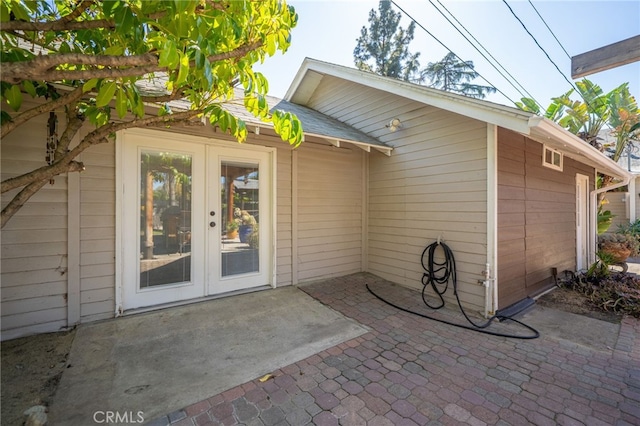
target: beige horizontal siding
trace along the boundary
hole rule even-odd
[[[66,274],[68,261],[67,256],[67,180],[66,176],[56,176],[53,185],[47,184],[27,202],[25,206],[9,221],[2,231],[1,254],[1,332],[3,340],[34,333],[56,331],[66,326],[66,297],[67,289]],[[26,126],[21,126],[8,135],[3,135],[1,147],[1,160],[2,180],[19,175],[45,165],[45,131],[48,114],[32,119]],[[2,194],[2,208],[6,205],[20,189]],[[59,120],[63,123],[64,117],[59,113]],[[34,106],[27,103],[24,107]]]
[[[603,210],[610,210],[614,216],[610,227],[607,231],[607,233],[615,232],[619,226],[629,224],[630,221],[629,216],[629,210],[627,204],[628,198],[630,194],[627,192],[609,192],[605,194],[605,199],[608,203],[603,206]]]
[[[486,263],[487,195],[487,133],[486,124],[432,107],[351,83],[325,77],[317,90],[322,93],[322,99],[310,98],[309,106],[334,117],[376,137],[394,148],[390,158],[377,152],[369,155],[367,271],[397,283],[418,289],[422,289],[421,278],[423,273],[420,258],[425,247],[441,236],[454,252],[458,269],[459,292],[464,303],[480,310],[484,308],[484,289],[476,284]],[[388,122],[394,118],[399,118],[403,126],[393,133],[379,124]],[[448,293],[447,298],[453,302],[453,295]]]
[[[109,143],[92,147],[83,153],[81,159],[87,168],[80,176],[80,321],[85,322],[113,317],[115,310],[115,192],[115,144]],[[92,287],[87,286],[85,282],[92,282]]]
[[[297,258],[298,278],[301,282],[362,271],[362,217],[364,184],[363,179],[363,152],[357,148],[351,149],[336,149],[308,145],[299,149],[297,157],[297,217]]]

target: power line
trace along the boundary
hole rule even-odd
[[[595,114],[610,128],[611,128],[607,120],[597,113],[597,111],[587,100],[583,95],[581,91],[577,88],[573,82],[568,79],[566,75],[562,72],[558,66],[551,58],[544,48],[540,44],[537,39],[533,35],[522,21],[515,13],[511,7],[506,0],[502,0],[512,14],[525,30],[548,59],[567,82],[579,95],[584,101],[588,108]]]
[[[430,32],[421,24],[408,13],[393,0],[389,1],[402,12],[411,20],[429,35],[434,39],[442,46],[450,52],[454,54],[458,60],[463,62],[465,61],[456,54],[434,35]],[[488,84],[492,87],[496,89],[497,92],[501,94],[511,102],[514,104],[516,103],[508,96],[494,85],[486,79],[486,78],[476,71],[477,74]]]
[[[481,52],[475,44],[469,40],[465,34],[434,4],[432,0],[428,0],[431,4],[464,38],[468,42],[473,46],[476,50],[522,97],[526,97],[524,93],[519,89],[522,89],[528,96],[530,98],[543,109],[544,108],[518,81],[482,44],[470,32],[439,0],[436,0],[438,3],[465,31],[491,58],[520,88],[516,87],[496,66],[492,61],[488,59],[483,52]]]
[[[559,40],[549,26],[545,20],[541,15],[537,9],[530,0],[528,0],[528,1],[531,6],[535,11],[546,27],[562,49],[565,53],[570,60],[572,58]]]
[[[533,34],[529,30],[519,17],[515,13],[511,7],[506,0],[503,0],[503,2],[508,8],[512,14],[516,19],[522,26],[542,52],[543,52],[549,61],[553,64],[556,69],[563,77],[573,88],[577,90],[575,86],[566,76],[560,69],[558,65],[554,62],[544,48],[540,44]]]

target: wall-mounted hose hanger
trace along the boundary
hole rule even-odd
[[[377,294],[367,285],[367,289],[376,297],[382,301],[400,310],[446,324],[466,329],[496,336],[521,339],[534,339],[540,336],[536,329],[509,316],[495,315],[482,323],[475,322],[468,316],[463,307],[458,294],[455,258],[450,248],[444,243],[439,240],[427,246],[422,253],[421,260],[424,271],[422,279],[423,288],[421,293],[424,304],[428,307],[435,310],[445,306],[444,296],[450,283],[459,308],[465,318],[472,325],[460,324],[437,318],[405,308],[393,303]],[[488,328],[495,319],[511,321],[531,332],[531,334],[523,335],[511,334],[488,330]],[[429,303],[427,293],[432,290],[438,301],[434,303]],[[442,251],[440,263],[437,259],[436,253],[438,249]]]

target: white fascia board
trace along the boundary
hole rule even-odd
[[[619,179],[626,180],[633,175],[598,150],[575,135],[569,132],[558,124],[546,118],[538,116],[532,116],[529,120],[532,139],[559,150],[565,155],[575,160],[589,165],[595,168],[600,172]]]
[[[528,121],[532,114],[515,108],[427,87],[365,72],[359,70],[306,58],[286,94],[285,99],[292,102],[305,105],[310,96],[309,89],[315,89],[319,83],[319,79],[311,74],[324,74],[365,86],[401,96],[422,103],[493,124],[527,135],[529,131]]]

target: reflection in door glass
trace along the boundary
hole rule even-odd
[[[222,218],[223,222],[221,238],[221,273],[222,277],[259,271],[259,171],[258,164],[223,161],[221,165],[221,194]]]
[[[140,182],[140,288],[144,288],[191,281],[191,206],[192,160],[191,155],[150,151],[142,151],[140,158],[141,169]]]

